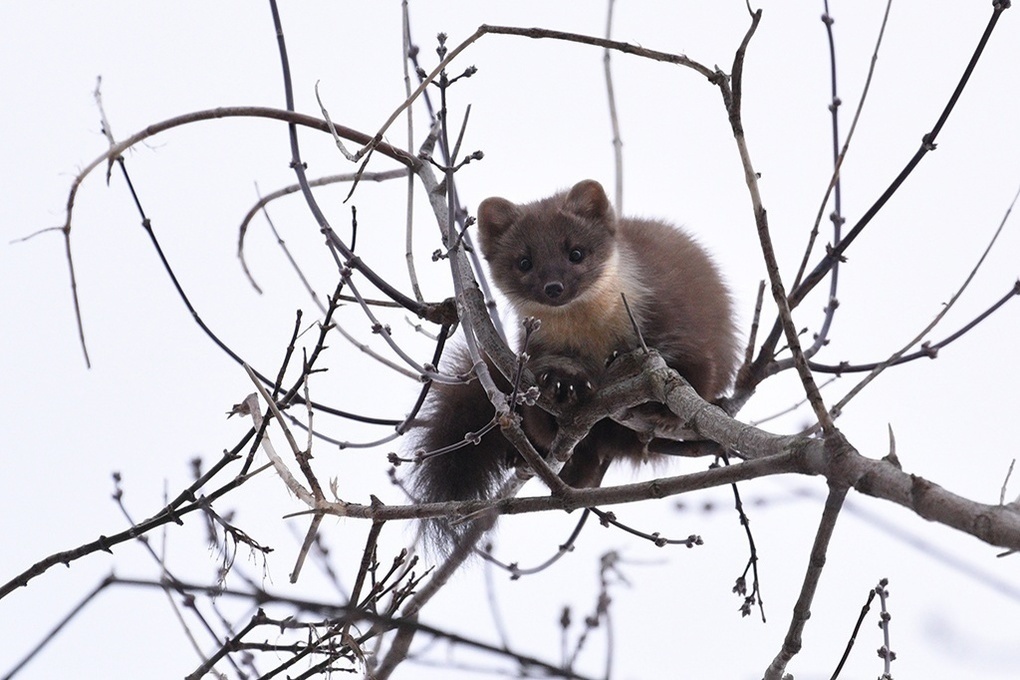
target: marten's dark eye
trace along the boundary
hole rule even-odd
[[[573,248],[569,253],[569,261],[573,263],[577,263],[583,260],[584,254],[582,250],[577,248]]]
[[[520,271],[526,272],[532,269],[533,264],[531,258],[525,256],[521,256],[517,262],[517,265]]]

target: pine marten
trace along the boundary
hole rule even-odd
[[[533,316],[542,322],[528,342],[529,365],[543,390],[558,400],[582,400],[597,390],[611,358],[641,346],[620,294],[624,294],[647,346],[655,350],[708,401],[720,397],[731,381],[737,364],[738,347],[729,294],[708,254],[686,233],[661,221],[616,217],[602,185],[587,179],[567,191],[530,203],[518,205],[498,196],[483,200],[478,209],[478,237],[493,280],[519,318]],[[522,459],[496,427],[477,442],[440,455],[427,457],[412,471],[412,489],[419,502],[487,499]],[[458,385],[434,384],[411,439],[415,448],[426,453],[464,441],[465,433],[478,432],[492,419],[495,410],[477,381]],[[648,457],[646,445],[632,431],[608,419],[599,422],[577,446],[560,475],[572,487],[598,486],[607,467],[614,457],[642,461]],[[555,419],[536,405],[520,407],[524,431],[544,456],[556,430]],[[454,355],[453,372],[466,373],[471,365],[462,352]],[[490,363],[491,372],[501,388],[509,393],[509,384]],[[438,526],[439,542],[458,531]]]

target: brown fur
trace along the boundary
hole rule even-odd
[[[736,368],[738,349],[729,295],[713,263],[702,248],[684,232],[661,221],[616,217],[600,184],[586,179],[565,192],[524,205],[493,197],[482,202],[478,210],[479,243],[494,280],[516,314],[542,320],[529,345],[532,368],[544,389],[561,399],[581,399],[598,390],[607,363],[615,355],[640,346],[620,294],[625,294],[647,346],[655,348],[708,401],[723,396]],[[477,443],[428,460],[415,471],[414,484],[421,501],[461,500],[487,497],[520,458],[496,429]],[[416,436],[417,448],[428,451],[452,444],[484,426],[492,418],[492,406],[476,382],[460,386],[435,386]],[[577,447],[560,476],[574,486],[598,486],[609,462],[621,456],[643,461],[647,449],[634,433],[611,421],[601,421]],[[543,454],[556,430],[555,419],[537,406],[521,409],[525,431]],[[455,371],[466,372],[468,363],[458,356]]]

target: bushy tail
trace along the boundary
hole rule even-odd
[[[409,434],[414,451],[423,453],[426,457],[419,463],[415,463],[410,476],[411,490],[420,503],[486,499],[491,497],[512,469],[516,454],[497,426],[482,436],[476,436],[493,420],[494,408],[477,381],[458,385],[434,384],[415,427]],[[425,528],[428,543],[441,552],[447,552],[465,525],[439,519],[428,521]],[[456,355],[447,372],[464,373],[470,369],[470,362],[462,353]],[[462,443],[460,447],[438,454],[433,453]]]

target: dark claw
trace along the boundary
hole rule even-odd
[[[556,367],[537,371],[536,378],[541,392],[549,399],[561,404],[574,403],[585,400],[593,390],[593,385],[582,370],[573,370],[573,365],[563,369]]]

